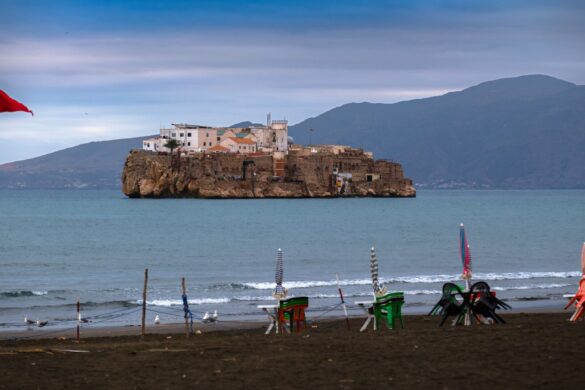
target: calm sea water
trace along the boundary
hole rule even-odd
[[[285,283],[293,295],[310,296],[313,317],[338,303],[335,276],[338,272],[348,302],[367,299],[372,295],[369,273],[370,247],[376,246],[382,280],[390,290],[405,291],[408,312],[423,312],[439,298],[439,290],[444,282],[458,279],[461,272],[458,244],[459,223],[465,223],[473,260],[474,278],[486,280],[513,306],[563,306],[562,294],[575,292],[579,275],[581,246],[585,238],[585,191],[420,191],[415,199],[196,200],[192,199],[146,200],[127,199],[117,191],[0,191],[0,329],[24,328],[23,317],[50,321],[46,329],[75,325],[75,298],[80,297],[83,317],[92,317],[92,325],[137,324],[141,299],[144,269],[149,267],[148,312],[149,322],[158,312],[164,322],[181,321],[180,277],[186,277],[190,305],[197,319],[205,312],[217,309],[221,319],[242,319],[259,313],[256,305],[271,302],[277,248],[283,248],[285,261]],[[341,315],[340,309],[329,314]]]

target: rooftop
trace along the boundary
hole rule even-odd
[[[243,138],[231,137],[228,139],[232,140],[237,143],[242,144],[254,145],[257,144],[253,141],[247,138]]]

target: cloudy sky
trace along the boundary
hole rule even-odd
[[[287,118],[293,124],[344,103],[365,101],[386,103],[441,94],[498,78],[537,73],[550,75],[579,84],[585,84],[585,1],[471,1],[416,1],[338,0],[154,1],[0,0],[0,88],[30,107],[36,114],[0,113],[0,163],[29,158],[84,142],[155,134],[159,127],[179,122],[227,126],[243,120],[264,121],[269,110],[275,119]]]

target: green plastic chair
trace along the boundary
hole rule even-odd
[[[389,329],[395,329],[396,321],[400,321],[400,327],[404,329],[404,325],[402,317],[402,307],[404,303],[404,292],[393,292],[377,298],[373,306],[374,318],[376,329],[378,328],[379,320],[385,319],[386,325]]]

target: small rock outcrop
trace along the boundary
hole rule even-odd
[[[374,160],[371,154],[360,149],[338,146],[306,148],[296,146],[287,154],[281,153],[248,155],[219,153],[215,154],[199,153],[188,156],[171,155],[135,150],[128,155],[122,175],[122,191],[130,198],[167,198],[171,197],[216,198],[298,198],[303,197],[318,198],[343,196],[366,197],[414,197],[416,192],[410,179],[404,178],[401,164],[384,160]]]

